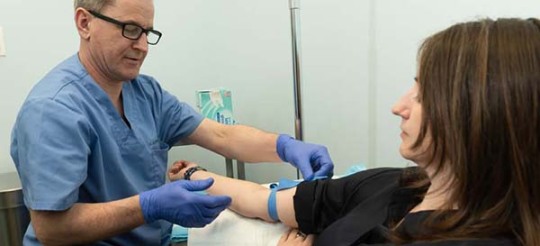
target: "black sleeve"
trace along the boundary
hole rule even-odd
[[[520,244],[515,241],[517,240],[505,239],[464,239],[460,240],[447,240],[428,242],[417,242],[413,243],[401,244],[401,246],[488,246],[486,245],[493,246],[517,246]],[[396,246],[396,244],[390,243],[386,243],[374,244],[368,243],[370,244],[359,244],[356,246]]]
[[[372,195],[378,190],[389,185],[396,185],[403,169],[397,168],[378,168],[364,171],[339,179],[320,180],[304,182],[298,185],[294,198],[294,206],[296,217],[300,230],[306,233],[313,233],[318,234],[335,221],[346,215],[350,211],[363,202],[369,201]]]

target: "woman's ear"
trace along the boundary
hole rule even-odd
[[[91,18],[90,17],[90,13],[86,10],[82,8],[77,8],[75,11],[75,22],[77,29],[78,32],[82,40],[83,39],[88,40],[90,37],[90,22]]]

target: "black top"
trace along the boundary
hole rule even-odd
[[[410,235],[420,235],[427,232],[422,227],[422,223],[434,211],[424,211],[413,213],[408,212],[421,201],[427,189],[414,189],[402,187],[404,183],[402,179],[404,173],[418,173],[417,168],[400,169],[396,168],[379,168],[371,169],[338,179],[318,180],[299,184],[294,197],[294,207],[300,230],[309,234],[319,234],[314,245],[330,245],[334,246],[343,245],[392,245],[387,238],[389,227],[402,220],[397,230],[405,231]],[[480,245],[513,246],[518,245],[512,239],[502,238],[478,239],[461,239],[430,242],[418,242],[405,245],[430,246],[473,246]]]

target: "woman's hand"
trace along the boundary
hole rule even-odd
[[[184,160],[179,160],[175,162],[174,162],[170,169],[169,170],[168,175],[170,182],[175,181],[183,179],[184,175],[184,172],[189,168],[197,165],[196,163]]]
[[[312,245],[314,240],[314,236],[313,234],[307,235],[303,234],[303,233],[296,229],[292,229],[287,232],[283,234],[279,241],[277,246],[310,246]]]

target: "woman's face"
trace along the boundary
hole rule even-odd
[[[428,132],[422,143],[418,148],[414,149],[412,147],[418,138],[420,132],[422,120],[422,106],[419,100],[418,94],[419,92],[418,83],[414,83],[413,87],[402,96],[395,104],[392,109],[392,113],[402,118],[400,127],[402,131],[400,136],[402,141],[400,147],[400,153],[403,157],[416,163],[420,166],[423,166],[430,158],[430,153],[427,151],[431,142],[431,137],[428,130]]]

